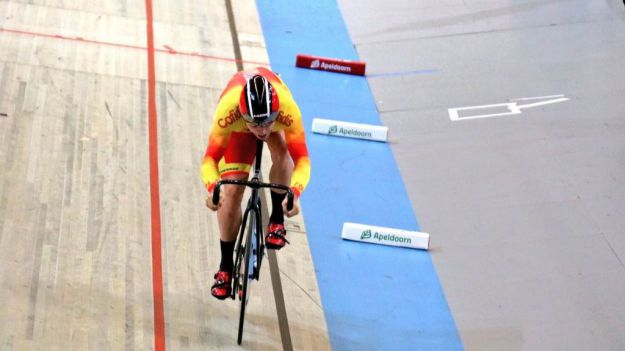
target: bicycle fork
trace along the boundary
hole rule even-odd
[[[258,211],[254,213],[257,216],[255,232],[254,231],[253,246],[253,254],[254,258],[253,265],[254,279],[259,280],[261,266],[265,250],[263,234],[262,227],[262,214],[261,210],[260,203],[258,203]]]

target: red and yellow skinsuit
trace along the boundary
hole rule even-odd
[[[297,198],[301,195],[310,178],[310,161],[305,140],[305,134],[300,111],[288,88],[276,74],[265,68],[259,67],[253,70],[242,71],[235,74],[222,93],[213,117],[213,124],[210,132],[208,144],[201,168],[202,179],[210,193],[218,179],[229,174],[244,173],[249,173],[256,153],[256,138],[248,129],[245,121],[241,116],[238,107],[241,92],[246,81],[254,75],[262,75],[270,82],[278,95],[279,101],[279,113],[271,132],[284,131],[286,141],[289,153],[294,163],[294,170],[291,176],[291,186]]]

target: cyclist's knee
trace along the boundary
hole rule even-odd
[[[288,148],[285,137],[283,131],[278,131],[272,133],[268,139],[267,142],[270,151],[271,157],[273,162],[275,162],[277,158],[280,158],[284,156],[288,156]]]
[[[236,202],[240,202],[242,199],[244,192],[245,188],[241,186],[229,185],[225,185],[224,194],[229,201]]]
[[[288,148],[283,133],[274,133],[268,142],[269,147],[272,161],[272,168],[277,168],[283,171],[288,172],[292,171],[293,166],[293,162],[288,152]]]
[[[288,154],[285,154],[277,156],[276,157],[272,159],[272,169],[277,169],[284,173],[286,173],[290,174],[294,168],[292,160]]]
[[[226,200],[224,204],[230,203],[236,206],[238,206],[242,200],[244,194],[245,188],[242,186],[233,185],[225,184],[223,188],[225,199]],[[238,174],[236,175],[231,175],[223,178],[225,179],[248,180],[248,174]]]

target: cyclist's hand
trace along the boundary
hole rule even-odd
[[[293,202],[293,207],[290,212],[287,209],[287,205],[288,197],[285,197],[285,198],[282,204],[284,214],[288,217],[292,217],[298,214],[299,212],[299,207],[297,199],[294,199]]]
[[[221,206],[223,202],[223,195],[224,197],[223,191],[220,191],[219,197],[219,201],[217,205],[216,206],[213,202],[213,193],[211,192],[209,192],[209,194],[206,200],[206,206],[213,211],[217,211]]]

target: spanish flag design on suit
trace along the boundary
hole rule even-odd
[[[283,131],[290,156],[293,160],[295,168],[291,177],[291,187],[298,198],[303,192],[310,178],[310,161],[305,139],[305,132],[300,111],[285,83],[275,73],[265,68],[259,67],[253,70],[237,72],[231,79],[222,93],[213,117],[213,122],[205,155],[201,166],[202,180],[208,190],[212,191],[215,184],[222,176],[239,173],[249,173],[255,156],[256,137],[248,130],[245,122],[238,108],[240,95],[247,79],[255,75],[262,75],[271,83],[277,93],[280,104],[278,116],[272,128],[272,132]]]

